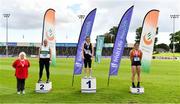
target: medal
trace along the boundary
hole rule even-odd
[[[135,50],[135,54],[134,61],[140,61],[139,57],[138,56],[138,52],[139,51]]]
[[[25,61],[24,60],[20,60],[20,62],[22,66],[23,67],[24,67]]]

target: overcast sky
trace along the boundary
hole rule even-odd
[[[136,28],[142,26],[143,19],[145,15],[148,11],[152,9],[156,9],[160,10],[159,20],[158,25],[159,29],[159,33],[158,37],[159,39],[158,43],[169,43],[169,34],[173,31],[172,24],[172,19],[170,18],[170,14],[180,14],[180,0],[0,0],[0,14],[6,13],[10,13],[9,24],[9,42],[41,42],[42,31],[43,17],[44,13],[48,8],[52,8],[56,10],[56,34],[58,43],[69,42],[73,43],[78,41],[80,31],[81,23],[77,16],[77,15],[82,14],[87,15],[92,9],[97,8],[97,11],[91,36],[92,38],[92,42],[95,42],[96,35],[101,35],[108,31],[113,26],[117,26],[121,18],[124,13],[130,6],[134,5],[134,10],[130,26],[129,32],[127,37],[128,43],[134,43],[135,36],[135,32]],[[5,42],[5,20],[3,16],[0,16],[0,42]],[[180,30],[180,18],[176,20],[176,31]],[[24,34],[24,39],[22,38]]]

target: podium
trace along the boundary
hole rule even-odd
[[[96,78],[82,78],[81,81],[81,93],[96,93]]]
[[[52,82],[48,82],[50,83],[36,83],[36,87],[35,92],[40,93],[45,93],[49,92],[52,88]]]
[[[130,87],[130,92],[133,94],[143,94],[144,92],[144,88],[142,87],[138,88],[134,88]]]

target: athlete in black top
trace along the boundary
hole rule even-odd
[[[92,67],[91,69],[92,59],[94,55],[94,49],[92,43],[90,43],[90,38],[88,35],[86,38],[86,41],[83,46],[82,51],[83,49],[82,56],[84,60],[84,65],[85,71],[84,69],[85,73],[85,77],[87,77],[88,73],[90,78],[92,74]]]

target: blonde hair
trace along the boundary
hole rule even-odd
[[[19,55],[18,59],[19,58],[20,60],[21,55],[24,55],[24,59],[26,59],[26,53],[24,52],[20,52]]]

